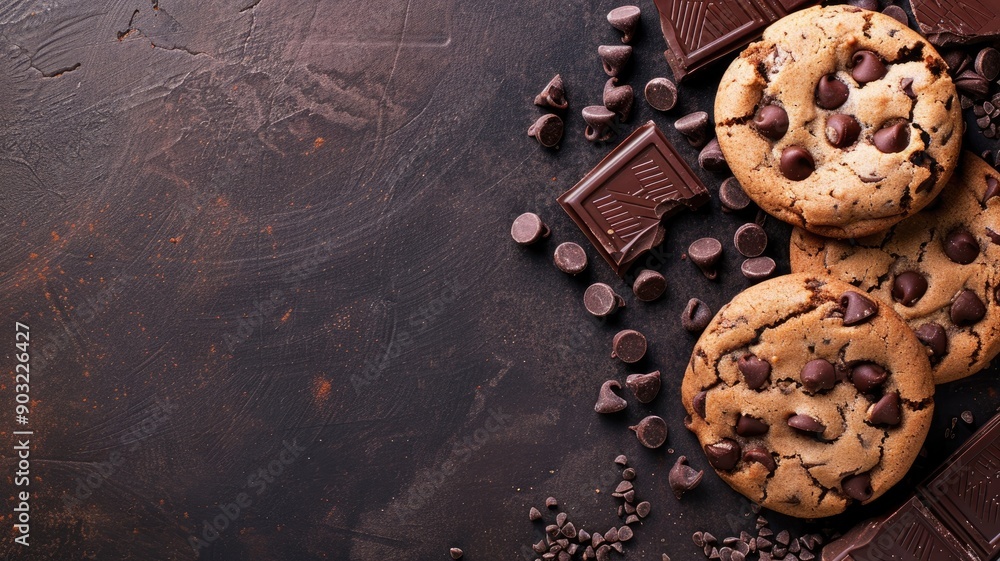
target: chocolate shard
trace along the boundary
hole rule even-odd
[[[738,50],[760,36],[764,29],[772,23],[794,11],[809,6],[819,4],[817,0],[756,0],[752,2],[705,2],[701,0],[654,0],[660,16],[661,29],[668,48],[664,54],[673,71],[676,80],[681,81],[689,74],[697,71],[729,53]]]
[[[653,122],[649,121],[627,138],[571,189],[556,199],[620,277],[647,251],[662,242],[664,231],[661,220],[686,208],[693,210],[705,204],[710,198],[709,192]]]
[[[994,0],[911,0],[911,6],[919,29],[931,43],[940,46],[955,44],[968,44],[993,40],[1000,38],[1000,13]]]

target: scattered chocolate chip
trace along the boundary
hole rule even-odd
[[[549,228],[544,224],[539,216],[533,213],[527,212],[517,217],[513,223],[511,229],[511,235],[515,242],[521,245],[529,245],[549,236],[550,232]]]
[[[744,452],[742,458],[744,462],[750,463],[754,462],[762,464],[768,471],[773,473],[776,469],[776,463],[772,455],[765,449],[757,447],[755,448],[750,448]]]
[[[907,15],[904,10],[900,7],[896,5],[889,5],[881,12],[884,14],[889,16],[898,21],[904,25],[908,25]]]
[[[944,253],[954,262],[960,264],[970,264],[979,256],[980,248],[978,241],[971,233],[964,229],[957,229],[948,234],[944,241]]]
[[[577,535],[577,530],[572,522],[568,522],[562,527],[561,531],[562,535],[568,538],[575,538]]]
[[[663,274],[656,271],[648,269],[644,269],[639,272],[633,284],[633,291],[635,295],[640,301],[647,302],[654,301],[662,296],[666,289],[666,280]]]
[[[636,471],[632,468],[627,468],[622,471],[622,478],[626,481],[633,481],[636,477]]]
[[[568,518],[568,513],[562,512],[557,514],[556,521],[557,526],[561,528],[566,523]]]
[[[611,286],[604,283],[595,283],[588,287],[584,294],[583,298],[585,307],[589,313],[597,317],[605,317],[613,313],[618,309],[625,306],[625,302],[619,295],[615,293]]]
[[[602,62],[603,67],[606,74],[612,77],[617,77],[623,70],[630,60],[633,50],[631,46],[627,45],[602,45],[598,47],[598,54]]]
[[[827,428],[818,420],[808,415],[800,414],[796,414],[789,417],[787,421],[788,426],[803,432],[814,433],[823,433]]]
[[[749,388],[755,390],[761,388],[768,382],[771,371],[771,364],[767,361],[762,359],[751,353],[748,353],[739,358],[737,364],[739,370],[743,376],[745,382]]]
[[[695,298],[691,298],[687,304],[681,315],[681,323],[683,328],[688,331],[695,333],[703,331],[708,325],[713,317],[711,309],[702,300]]]
[[[729,168],[721,149],[717,138],[714,138],[706,144],[699,154],[698,159],[699,166],[703,169],[713,172],[727,172]]]
[[[885,76],[888,70],[877,54],[868,50],[861,50],[854,53],[852,60],[853,68],[851,72],[852,78],[860,84],[865,84],[880,79]]]
[[[624,554],[624,547],[620,540],[616,542],[611,544],[611,548],[616,551],[620,554]]]
[[[752,201],[743,189],[738,180],[734,177],[728,177],[721,185],[719,191],[719,198],[723,211],[740,211],[749,207]]]
[[[668,482],[676,498],[680,500],[685,493],[694,489],[700,484],[704,474],[703,470],[696,470],[687,464],[687,458],[684,456],[679,456],[669,472],[668,478]],[[648,503],[647,503],[646,513],[648,514]]]
[[[708,279],[716,279],[718,272],[716,266],[720,261],[722,254],[722,244],[715,238],[706,237],[696,240],[690,244],[687,254],[689,258],[703,273]]]
[[[824,109],[832,110],[837,108],[844,104],[848,98],[849,94],[849,90],[846,84],[837,79],[834,74],[828,74],[819,79],[815,92],[815,101],[818,106]]]
[[[586,123],[584,135],[588,141],[595,142],[606,141],[614,134],[613,125],[615,114],[602,105],[598,106],[588,106],[583,108],[582,113],[583,118]]]
[[[901,122],[885,126],[873,134],[873,142],[878,150],[884,153],[898,153],[905,149],[909,143],[909,124]]]
[[[845,477],[841,483],[844,493],[851,498],[860,501],[866,501],[871,498],[873,491],[871,485],[871,478],[869,472]]]
[[[546,498],[545,502],[545,506],[550,509],[552,509],[558,507],[558,502],[556,498],[549,496],[551,497]]]
[[[646,518],[650,513],[651,509],[651,505],[649,501],[644,501],[636,504],[636,514],[641,518]]]
[[[605,414],[615,413],[624,410],[627,406],[627,402],[614,391],[622,388],[620,383],[614,380],[608,380],[602,384],[594,409],[596,413]]]
[[[695,412],[703,419],[706,417],[706,403],[707,391],[699,391],[694,397],[692,401],[692,405]]]
[[[974,99],[983,99],[989,94],[990,88],[990,82],[973,70],[965,70],[955,78],[954,83],[958,90],[967,94]]]
[[[614,463],[615,463],[619,465],[624,466],[628,464],[628,460],[626,456],[624,455],[620,455],[615,458]]]
[[[676,130],[686,137],[690,144],[699,148],[705,145],[711,137],[711,128],[707,112],[699,111],[683,116],[674,123]]]
[[[591,544],[596,547],[605,542],[604,536],[599,531],[593,534]]]
[[[631,42],[640,19],[640,10],[637,6],[627,5],[615,8],[608,13],[607,19],[611,26],[623,33],[622,42],[627,43]]]
[[[906,96],[912,99],[916,99],[916,94],[912,88],[913,83],[913,79],[909,77],[903,77],[900,82],[900,87]]]
[[[869,407],[866,414],[867,421],[874,425],[880,425],[897,426],[901,421],[900,397],[898,393],[893,392],[886,394],[877,402]]]
[[[633,393],[638,401],[645,404],[651,402],[659,392],[661,384],[661,376],[659,371],[655,371],[647,374],[633,374],[628,376],[626,380],[626,385]]]
[[[972,425],[974,422],[974,416],[972,412],[967,410],[961,413],[960,417],[965,424]]]
[[[617,114],[621,122],[627,121],[631,113],[634,100],[634,93],[631,85],[627,85],[617,86],[618,79],[612,76],[606,83],[603,93],[603,103],[607,109]]]
[[[739,444],[735,440],[725,438],[714,444],[706,445],[704,449],[709,462],[715,469],[726,471],[734,469],[740,459],[742,450]]]
[[[630,527],[626,525],[619,528],[618,533],[619,541],[623,542],[628,541],[634,536],[633,531]]]
[[[614,336],[613,343],[612,358],[618,358],[627,363],[634,363],[640,360],[644,356],[647,346],[646,337],[636,330],[621,330]]]
[[[527,130],[527,135],[534,138],[543,146],[547,148],[552,148],[557,146],[561,140],[564,132],[564,127],[562,119],[558,116],[554,114],[547,114],[539,117]]]
[[[840,306],[844,309],[843,316],[843,324],[846,326],[851,326],[866,322],[877,313],[878,307],[876,303],[867,297],[857,292],[849,291],[842,295],[840,302]]]
[[[628,427],[634,431],[640,443],[647,448],[653,449],[658,448],[664,444],[667,438],[668,432],[668,428],[666,423],[661,417],[654,415],[650,415],[641,420],[637,425]]]
[[[959,326],[963,326],[975,324],[985,316],[986,312],[986,308],[982,300],[978,297],[974,291],[966,289],[958,293],[952,302],[950,312],[950,317],[953,323]]]
[[[929,323],[921,326],[915,332],[918,339],[929,349],[931,357],[939,358],[946,354],[948,340],[946,330],[940,325],[936,323]]]
[[[605,544],[600,546],[596,549],[595,558],[598,561],[610,561],[610,553],[611,549],[609,545]]]
[[[769,429],[769,425],[757,418],[747,415],[740,414],[735,425],[735,431],[739,436],[748,437],[759,436],[767,433]]]
[[[464,554],[463,550],[459,548],[451,548],[449,551],[451,558],[457,560],[461,558]]]
[[[819,391],[831,389],[835,386],[837,379],[836,371],[833,364],[823,359],[817,359],[809,361],[805,364],[800,373],[800,378],[804,388],[809,392],[814,393]]]
[[[974,67],[977,73],[987,80],[991,81],[996,80],[1000,73],[1000,51],[992,47],[986,47],[979,51],[975,59]]]
[[[760,108],[753,120],[753,125],[761,135],[771,140],[779,140],[786,134],[789,126],[789,122],[787,114],[784,108],[771,104],[767,104]]]
[[[746,223],[738,228],[734,236],[734,244],[739,253],[746,257],[757,257],[761,255],[766,248],[768,240],[767,235],[763,228],[754,223]]]
[[[910,307],[914,305],[926,292],[928,285],[926,278],[920,273],[915,271],[906,271],[896,275],[891,292],[893,299],[905,306]]]
[[[631,503],[634,502],[635,496],[635,490],[631,490],[624,493],[623,497],[626,502],[626,512],[628,512],[631,506]]]
[[[542,516],[541,512],[535,507],[531,507],[529,511],[529,520],[534,521],[541,520]]]
[[[757,257],[744,260],[741,266],[741,272],[746,278],[754,282],[758,282],[772,276],[776,268],[776,263],[771,257]]]
[[[992,177],[989,176],[985,178],[987,187],[983,197],[982,202],[984,205],[991,199],[1000,195],[1000,181]],[[998,157],[1000,157],[1000,152],[998,152]]]
[[[650,106],[660,111],[668,111],[676,105],[677,99],[677,88],[675,84],[667,78],[657,77],[649,81],[645,87],[644,92],[645,99]]]
[[[532,549],[537,553],[541,554],[547,551],[548,548],[544,540],[538,540],[540,541],[532,545]]]
[[[604,533],[604,537],[605,541],[609,543],[613,543],[619,541],[619,536],[617,527],[613,527]]]
[[[867,393],[871,392],[883,384],[888,379],[888,374],[885,369],[878,365],[873,363],[862,363],[853,367],[850,375],[851,381],[858,391],[863,393]]]
[[[538,95],[534,98],[534,104],[540,106],[563,110],[568,107],[568,102],[566,98],[564,82],[560,75],[556,74]]]
[[[815,169],[815,163],[811,154],[804,147],[793,145],[785,148],[782,152],[780,159],[779,166],[780,170],[785,177],[793,181],[800,181],[805,179],[810,176]]]
[[[831,145],[838,148],[845,148],[855,143],[860,135],[861,129],[860,123],[854,117],[844,114],[833,114],[827,119],[826,130],[826,136]]]
[[[568,274],[575,275],[583,272],[586,268],[588,263],[586,254],[582,247],[573,242],[564,242],[557,247],[554,252],[554,262],[557,268],[563,272]]]

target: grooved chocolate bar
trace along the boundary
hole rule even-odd
[[[1000,414],[981,428],[934,473],[903,506],[888,516],[861,524],[836,541],[832,542],[823,550],[822,561],[858,561],[881,560],[918,561],[993,561],[1000,552]]]
[[[662,242],[664,230],[660,220],[685,208],[696,209],[709,200],[709,192],[653,122],[649,121],[634,132],[573,187],[558,198],[560,204],[619,276],[623,276],[630,266],[645,252]]]
[[[788,14],[803,7],[820,4],[815,0],[654,0],[660,16],[661,28],[669,49],[664,53],[677,81],[729,53],[741,48],[760,36],[767,26]]]
[[[911,6],[920,31],[935,45],[964,44],[990,40],[1000,37],[1000,0],[911,0]]]

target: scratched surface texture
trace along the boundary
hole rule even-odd
[[[754,527],[748,504],[712,474],[680,503],[665,484],[667,470],[679,453],[706,468],[695,439],[683,429],[678,384],[695,338],[681,329],[677,318],[688,298],[697,295],[716,310],[744,286],[730,236],[754,215],[722,215],[717,204],[670,221],[665,244],[650,264],[669,276],[669,294],[656,304],[639,304],[592,250],[589,272],[571,279],[553,269],[550,251],[561,241],[587,242],[554,201],[611,148],[584,142],[579,109],[599,102],[605,79],[595,49],[619,40],[604,18],[615,2],[400,0],[45,1],[8,0],[0,4],[0,218],[0,285],[7,336],[0,406],[5,523],[11,523],[13,420],[13,322],[29,324],[33,342],[30,550],[15,545],[5,530],[0,559],[195,560],[444,559],[450,546],[463,547],[467,559],[516,559],[542,535],[527,519],[527,508],[555,495],[578,527],[602,531],[617,523],[613,458],[624,451],[638,470],[637,491],[654,509],[627,548],[630,558],[699,559],[689,535],[700,528],[721,537]],[[928,452],[899,491],[847,518],[883,512],[972,430],[959,421],[953,438],[943,437],[952,417],[969,408],[981,424],[1000,402],[996,368],[940,389]],[[663,370],[664,388],[658,400],[611,419],[592,413],[601,381],[655,368]],[[571,104],[561,150],[543,151],[523,133],[539,113],[530,100],[556,71],[566,78]],[[670,125],[687,111],[711,108],[718,66],[683,87],[679,108],[658,115],[642,102],[619,136],[653,118],[692,164],[697,156]],[[642,28],[628,82],[640,89],[650,77],[668,74],[652,1],[642,0]],[[587,317],[581,305],[583,288],[600,279],[627,295],[628,307],[605,324]],[[725,270],[714,283],[681,258],[688,243],[707,234],[725,240]],[[608,357],[612,334],[624,326],[644,330],[651,342],[648,358],[630,370]],[[554,229],[552,238],[536,249],[519,248],[508,239],[511,219],[527,209],[540,213]],[[672,427],[667,447],[643,450],[626,426],[653,411]],[[787,271],[787,228],[770,220],[771,254]],[[776,523],[797,530],[816,527],[775,516]],[[723,177],[699,172],[714,194]]]

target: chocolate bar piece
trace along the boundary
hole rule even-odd
[[[573,187],[558,198],[560,204],[583,231],[598,251],[620,277],[645,252],[662,242],[664,230],[660,220],[685,208],[696,209],[708,201],[710,196],[706,188],[663,135],[653,122],[649,121],[634,132]]]
[[[695,0],[654,0],[660,15],[661,28],[668,47],[664,54],[678,81],[725,55],[741,48],[759,37],[767,26],[788,14],[804,7],[819,4],[816,0],[727,0],[717,1]]]
[[[967,44],[992,40],[1000,38],[1000,0],[911,0],[911,5],[918,27],[931,43],[940,46],[952,44]]]
[[[1000,414],[979,430],[936,471],[902,507],[886,517],[863,523],[825,547],[821,561],[857,561],[880,560],[921,561],[992,561],[1000,551]]]

